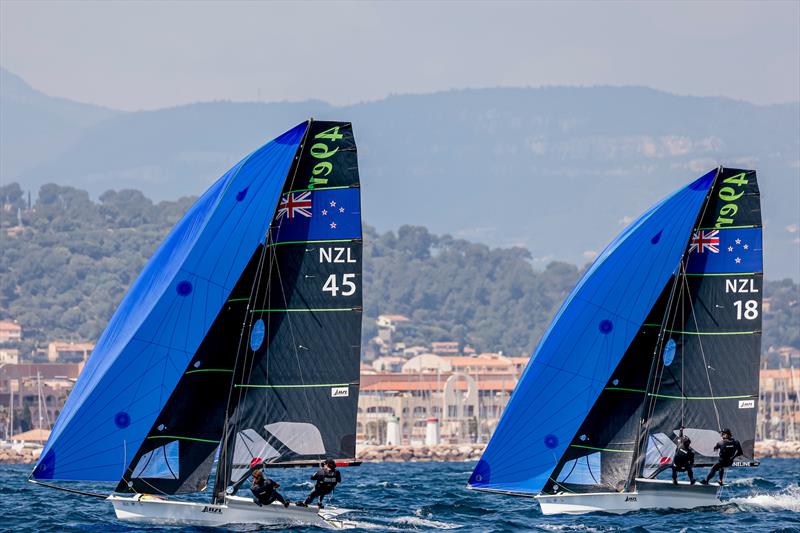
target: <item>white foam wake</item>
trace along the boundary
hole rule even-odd
[[[728,502],[733,503],[742,510],[751,511],[758,511],[762,510],[773,511],[786,510],[794,512],[800,512],[800,486],[795,484],[775,493],[758,493],[744,497],[731,498]]]

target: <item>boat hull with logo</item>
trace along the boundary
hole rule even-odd
[[[258,506],[251,499],[234,496],[226,496],[224,504],[214,504],[172,500],[156,496],[137,494],[131,497],[109,496],[108,500],[113,504],[117,519],[139,523],[165,525],[220,526],[234,524],[253,524],[278,526],[306,525],[330,529],[350,529],[355,527],[355,523],[337,518],[350,510],[328,507],[321,509],[314,507],[300,507],[293,505],[286,507],[276,501],[269,505]]]
[[[620,514],[647,509],[688,509],[717,506],[723,504],[718,495],[720,488],[717,484],[712,485],[690,484],[684,481],[675,484],[667,480],[637,479],[637,490],[630,492],[602,493],[562,493],[551,495],[538,495],[535,499],[539,502],[543,515],[566,514],[583,514],[597,512]]]

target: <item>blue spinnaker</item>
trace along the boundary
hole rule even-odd
[[[588,270],[565,301],[544,335],[525,370],[491,439],[469,482],[471,488],[535,495],[542,489],[670,278],[677,269],[717,171],[705,175],[651,208],[628,227],[607,247]]]
[[[192,207],[162,243],[122,301],[99,340],[56,423],[31,477],[37,479],[119,481],[143,441],[252,256],[264,241],[283,186],[308,125],[302,123],[249,155],[214,183]]]

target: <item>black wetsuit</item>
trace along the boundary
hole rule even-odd
[[[322,505],[324,497],[332,492],[337,484],[341,482],[341,475],[338,469],[331,469],[326,466],[319,469],[315,474],[311,476],[311,479],[316,481],[315,487],[303,503],[307,505],[312,502],[315,498],[319,498],[319,504]]]
[[[744,454],[740,442],[732,438],[726,438],[716,444],[714,450],[719,450],[719,459],[713,466],[706,479],[706,483],[713,477],[716,472],[719,472],[719,478],[721,484],[724,476],[724,468],[729,467],[733,464],[733,460],[737,457]]]
[[[250,489],[254,496],[257,503],[264,505],[270,504],[276,500],[285,505],[289,503],[277,491],[277,484],[269,478],[264,477],[259,481],[254,480]]]
[[[695,456],[695,452],[690,446],[687,450],[684,446],[679,446],[676,451],[672,461],[672,478],[674,482],[677,482],[677,473],[685,471],[687,472],[690,482],[694,483],[693,468]]]

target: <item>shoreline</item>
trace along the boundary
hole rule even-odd
[[[366,462],[454,462],[475,461],[479,460],[485,448],[485,444],[441,444],[433,446],[421,445],[417,446],[405,445],[358,445],[356,459]],[[771,458],[792,459],[800,459],[800,441],[779,441],[770,439],[756,442],[755,453],[757,459]],[[28,448],[17,451],[9,448],[0,450],[0,464],[34,464],[38,458],[41,450]]]

